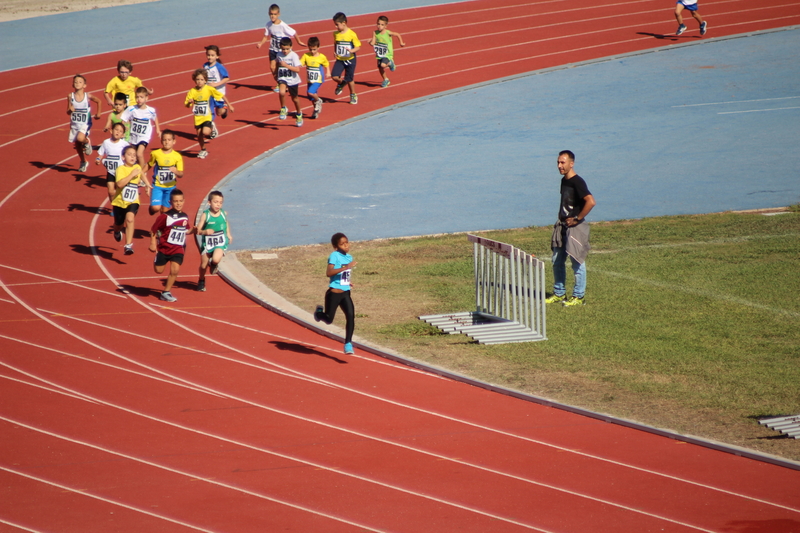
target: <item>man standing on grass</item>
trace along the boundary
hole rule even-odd
[[[585,219],[596,203],[585,182],[573,169],[575,157],[571,150],[560,151],[557,161],[558,170],[562,176],[560,188],[561,198],[558,220],[555,224],[551,242],[554,283],[554,294],[546,299],[547,303],[561,303],[565,306],[585,305],[586,275],[585,260],[589,251],[589,226]],[[566,299],[566,255],[570,255],[575,280],[571,299]]]

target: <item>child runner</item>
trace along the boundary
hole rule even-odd
[[[301,64],[307,68],[307,88],[308,96],[314,105],[314,112],[310,118],[317,119],[322,110],[322,100],[317,93],[325,79],[330,78],[330,72],[329,63],[325,55],[319,52],[320,43],[318,37],[310,37],[308,40],[308,47],[309,51],[302,56],[301,60]]]
[[[165,213],[160,213],[151,229],[151,240],[149,250],[156,254],[154,265],[154,272],[162,275],[167,264],[171,264],[164,290],[160,296],[161,300],[169,302],[177,301],[170,291],[178,276],[184,257],[187,236],[193,233],[194,229],[191,225],[188,215],[182,211],[184,204],[184,194],[178,189],[173,189],[170,198],[171,208]]]
[[[396,66],[393,60],[393,37],[398,37],[401,47],[406,46],[401,36],[399,33],[388,30],[389,19],[385,16],[380,16],[377,20],[377,28],[368,43],[373,46],[376,56],[378,69],[383,79],[381,87],[389,87],[390,81],[386,74],[386,68],[393,72]]]
[[[334,94],[339,95],[342,93],[344,85],[347,84],[350,91],[350,104],[357,104],[358,99],[355,90],[354,78],[356,67],[356,54],[362,45],[354,31],[348,28],[346,14],[339,12],[334,15],[333,20],[336,30],[333,35],[336,60],[332,70],[332,79],[338,83]]]
[[[226,95],[226,84],[230,81],[229,74],[227,70],[220,59],[221,54],[218,46],[214,45],[205,46],[207,62],[203,66],[207,73],[208,79],[208,85],[216,89],[222,94]],[[211,139],[216,138],[218,131],[215,122],[217,114],[224,120],[227,116],[227,109],[223,100],[218,100],[214,99],[212,109],[212,130]]]
[[[280,114],[278,119],[285,120],[288,113],[288,109],[285,104],[286,93],[288,93],[295,105],[296,111],[296,126],[300,127],[303,123],[302,111],[298,95],[298,91],[300,82],[300,60],[296,53],[292,51],[292,43],[291,39],[284,37],[280,41],[281,51],[276,57],[276,62],[278,66],[277,78],[279,85]]]
[[[73,143],[81,161],[79,172],[86,172],[88,168],[88,162],[85,157],[93,152],[89,135],[92,124],[91,102],[97,104],[97,112],[94,116],[95,119],[100,119],[102,108],[102,103],[98,98],[87,93],[85,89],[87,84],[84,76],[77,74],[73,78],[73,91],[67,98],[68,103],[67,112],[70,117],[70,131],[68,139],[70,143]]]
[[[111,79],[107,85],[105,93],[106,100],[108,104],[113,106],[112,98],[118,93],[122,93],[126,95],[126,107],[133,105],[135,101],[135,90],[143,85],[140,79],[131,75],[134,66],[127,60],[120,60],[117,65],[117,76]],[[149,96],[154,93],[153,89],[146,89]]]
[[[102,163],[105,167],[107,172],[106,180],[109,202],[113,202],[114,197],[116,193],[116,173],[117,169],[123,161],[122,156],[123,150],[130,145],[124,138],[126,129],[124,123],[118,122],[111,127],[111,138],[104,140],[98,150],[98,156],[96,159],[97,166]]]
[[[683,23],[682,11],[685,9],[689,10],[692,16],[700,24],[700,36],[705,35],[707,28],[707,24],[703,19],[698,10],[698,0],[678,0],[676,3],[676,7],[674,13],[676,19],[679,25],[675,35],[680,35],[685,32],[687,28]]]
[[[145,149],[148,145],[151,139],[154,127],[157,135],[160,136],[161,132],[155,108],[147,106],[147,102],[149,94],[147,89],[143,87],[138,87],[135,92],[136,100],[136,105],[128,108],[122,113],[121,118],[124,122],[129,124],[131,144],[136,147],[139,165],[144,169],[146,160],[144,155]]]
[[[161,135],[162,148],[151,151],[150,158],[145,173],[153,168],[153,188],[149,210],[149,214],[164,213],[169,210],[170,194],[177,184],[177,179],[183,177],[183,159],[181,154],[173,149],[176,140],[174,132],[165,129]]]
[[[210,274],[215,274],[226,249],[232,238],[226,212],[222,208],[224,199],[221,191],[212,191],[208,197],[209,208],[203,212],[197,227],[197,234],[202,236],[201,245],[201,263],[199,269],[199,279],[196,291],[205,291],[205,279],[206,269],[210,266]]]
[[[123,148],[123,166],[119,166],[116,171],[115,192],[112,202],[112,207],[114,219],[114,238],[119,243],[122,239],[122,229],[125,228],[125,236],[124,255],[133,255],[133,238],[135,229],[134,224],[139,205],[139,183],[144,181],[148,195],[151,187],[142,168],[137,163],[136,149],[133,145]]]
[[[330,278],[329,287],[325,295],[325,306],[317,306],[314,317],[317,322],[322,321],[329,325],[333,322],[337,308],[341,307],[346,317],[346,334],[344,348],[344,354],[354,354],[352,340],[354,329],[354,321],[355,317],[354,306],[350,295],[352,270],[357,264],[349,253],[350,249],[350,243],[347,237],[342,233],[337,233],[332,236],[331,241],[334,251],[329,255],[326,276]]]
[[[205,69],[198,69],[192,74],[192,78],[196,86],[188,91],[185,101],[185,106],[192,109],[200,150],[197,155],[198,158],[203,159],[209,154],[205,149],[205,139],[211,135],[212,131],[212,113],[211,108],[214,99],[223,100],[231,113],[235,110],[226,97],[216,89],[208,85],[208,75]]]
[[[113,109],[110,113],[103,131],[105,132],[109,132],[114,124],[123,122],[121,116],[127,107],[127,96],[123,93],[116,93],[113,102]],[[125,132],[125,140],[130,142],[130,132],[126,127]]]
[[[280,44],[281,39],[285,37],[290,38],[294,37],[298,45],[305,47],[306,45],[302,43],[297,35],[296,31],[287,24],[280,20],[280,7],[276,4],[272,4],[269,9],[269,15],[270,21],[266,24],[264,36],[261,41],[256,45],[259,50],[269,39],[270,43],[269,55],[270,61],[270,69],[275,80],[274,92],[280,91],[277,73],[278,66],[276,61],[278,53],[281,51]]]

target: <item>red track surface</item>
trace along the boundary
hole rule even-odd
[[[214,184],[245,161],[300,134],[367,111],[468,84],[552,66],[699,38],[693,20],[682,38],[653,38],[675,30],[670,2],[578,0],[527,3],[497,0],[414,9],[390,14],[393,27],[410,45],[397,51],[399,69],[384,91],[366,50],[359,65],[360,103],[327,105],[321,119],[299,129],[277,121],[277,95],[264,91],[266,60],[254,47],[259,31],[106,54],[0,74],[3,170],[0,215],[4,244],[0,270],[0,472],[0,531],[110,532],[199,531],[231,532],[300,531],[486,531],[619,532],[671,531],[800,532],[800,473],[573,415],[425,374],[370,356],[342,356],[339,345],[265,311],[214,277],[206,294],[192,291],[199,258],[189,252],[177,289],[178,303],[162,307],[156,297],[163,278],[151,274],[151,258],[140,229],[135,255],[126,258],[109,233],[109,216],[97,212],[105,197],[103,174],[94,166],[87,177],[76,172],[77,158],[68,143],[64,101],[74,72],[83,72],[98,96],[121,56],[134,60],[136,74],[157,91],[151,101],[165,127],[189,133],[194,129],[182,101],[191,83],[189,73],[203,62],[202,45],[218,43],[234,80],[229,93],[237,112],[224,122],[206,160],[188,159],[182,185],[194,210]],[[800,2],[720,0],[702,3],[710,38],[800,23]],[[331,24],[325,21],[296,26],[304,37],[317,34],[329,49]],[[373,27],[373,16],[353,17],[350,24],[364,38]],[[180,138],[178,148],[196,153],[195,141]],[[136,222],[147,230],[152,219],[143,211]],[[94,144],[100,143],[103,118],[94,129]],[[332,98],[332,84],[322,94]]]

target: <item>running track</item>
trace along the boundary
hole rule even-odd
[[[73,60],[0,74],[3,172],[0,217],[5,242],[0,264],[0,402],[0,479],[0,531],[208,531],[221,532],[453,531],[642,532],[647,531],[800,532],[800,474],[796,471],[597,421],[447,380],[368,355],[342,356],[340,345],[260,308],[214,277],[206,294],[192,292],[198,260],[190,252],[177,289],[178,303],[163,307],[156,298],[162,280],[152,274],[143,231],[139,229],[135,256],[125,257],[109,233],[102,172],[76,173],[77,158],[67,144],[64,102],[73,72],[84,72],[95,90],[113,75],[112,65],[123,55],[135,60],[136,73],[157,90],[152,102],[164,127],[191,133],[191,119],[181,105],[192,69],[201,62],[204,39]],[[276,120],[277,97],[265,91],[265,62],[252,32],[225,35],[216,40],[236,80],[229,94],[237,107],[203,162],[189,156],[183,186],[193,210],[212,186],[242,163],[300,134],[367,111],[471,83],[547,67],[664,45],[675,25],[667,4],[654,1],[555,0],[529,3],[497,0],[445,5],[390,13],[393,25],[409,42],[390,90],[380,90],[369,60],[361,62],[359,106],[327,104],[322,118],[299,129]],[[713,37],[800,24],[800,2],[722,0],[703,4]],[[329,21],[297,25],[303,37],[320,34],[324,48],[330,45]],[[350,24],[365,36],[375,17],[363,15]],[[494,31],[503,47],[472,36]],[[197,148],[187,136],[177,147],[193,155]],[[699,38],[691,20],[690,29],[677,43]],[[137,224],[146,229],[152,219],[141,213]]]

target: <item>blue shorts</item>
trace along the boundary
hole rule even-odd
[[[276,51],[270,50],[269,53],[269,57],[270,61],[274,61],[278,58],[277,57],[278,52]]]
[[[168,188],[164,188],[157,186],[152,187],[150,206],[170,206],[170,197],[171,193],[175,188],[175,186]]]
[[[353,82],[356,68],[357,59],[355,56],[353,59],[348,61],[336,60],[331,73],[332,77],[339,77],[344,71],[343,82]]]
[[[698,4],[700,3],[691,4],[693,5],[686,5],[683,0],[678,0],[675,4],[680,4],[684,6],[684,8],[690,11],[697,11],[698,9]]]
[[[319,89],[322,85],[322,83],[315,83],[308,85],[308,86],[307,90],[308,94],[317,94],[317,93]]]

